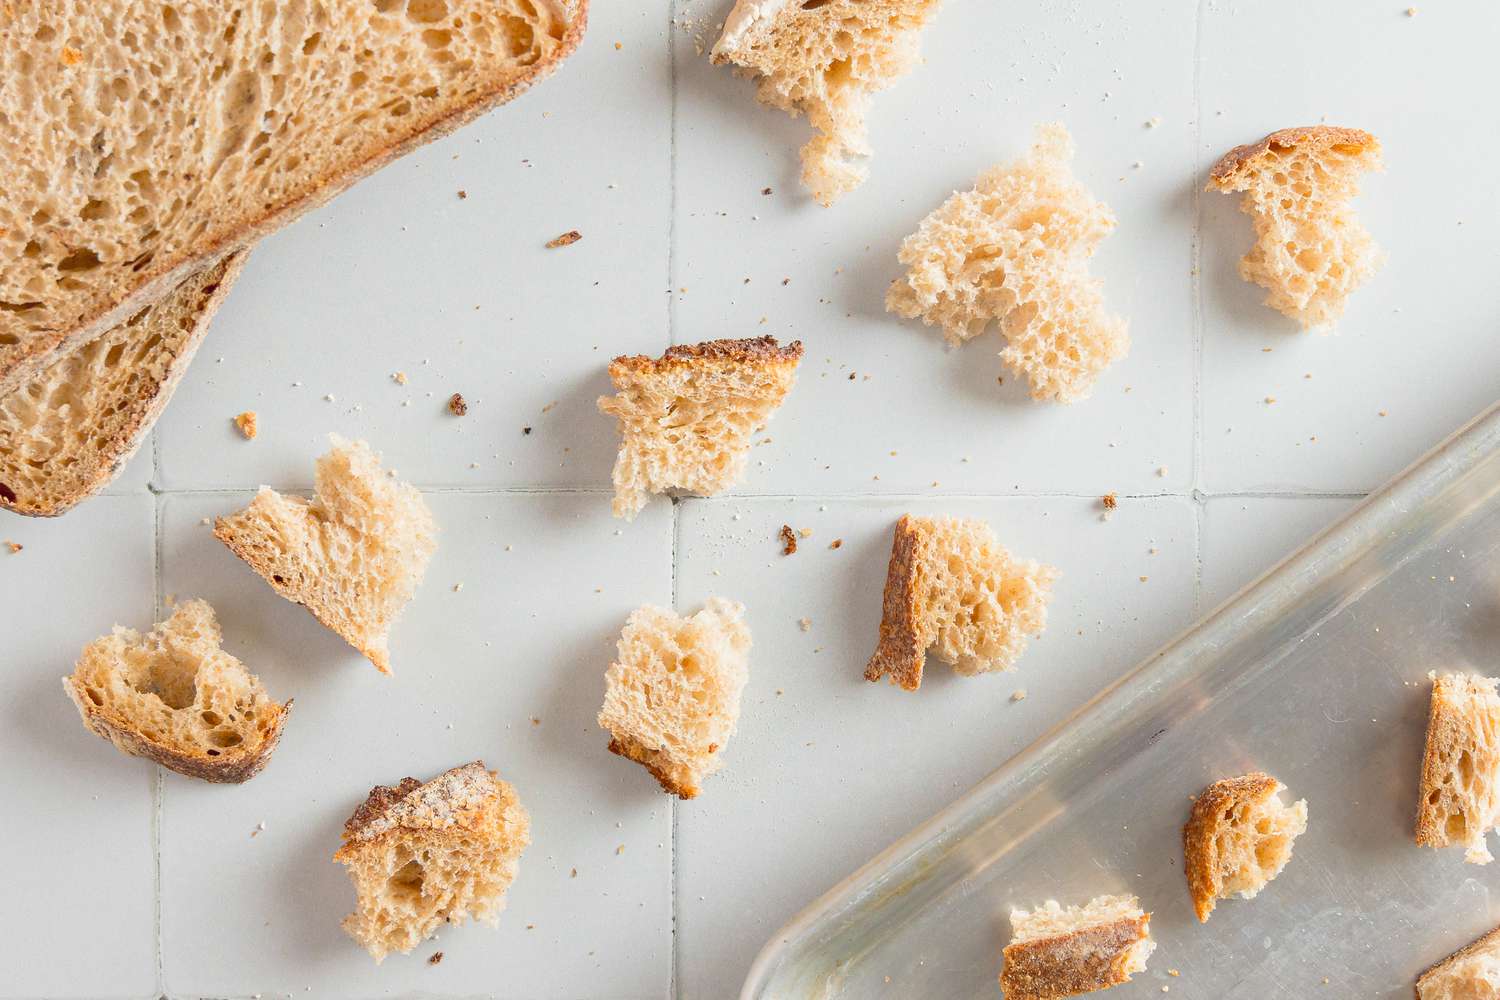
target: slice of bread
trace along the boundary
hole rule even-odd
[[[1292,855],[1293,841],[1306,830],[1307,810],[1305,799],[1286,806],[1278,797],[1284,786],[1274,778],[1260,771],[1215,782],[1202,791],[1195,802],[1183,832],[1186,877],[1199,922],[1206,922],[1219,899],[1237,894],[1249,900],[1278,875]]]
[[[0,253],[0,393],[11,391],[59,356],[124,321],[233,248],[250,245],[393,158],[458,127],[548,74],[578,43],[586,22],[586,0],[334,0],[270,3],[230,0],[186,6],[122,0],[64,3],[25,1],[0,7]]]
[[[598,398],[600,411],[616,418],[622,440],[613,472],[615,516],[630,519],[645,506],[651,494],[677,490],[709,497],[733,486],[745,470],[752,434],[767,423],[792,387],[803,352],[800,341],[781,347],[773,336],[754,339],[712,341],[670,348],[659,360],[643,356],[617,356],[608,368],[618,395]]]
[[[1471,1000],[1500,997],[1500,926],[1493,930],[1428,969],[1416,980],[1415,991],[1417,1000]]]
[[[1127,322],[1104,311],[1101,282],[1089,276],[1086,263],[1117,222],[1107,205],[1094,199],[1071,173],[1074,143],[1062,123],[1038,125],[1032,150],[1020,160],[985,171],[970,191],[954,193],[903,242],[897,258],[909,271],[887,289],[886,310],[940,327],[949,343],[956,346],[983,333],[994,321],[1007,341],[1000,358],[1015,375],[1027,379],[1032,399],[1071,403],[1088,397],[1102,372],[1129,352]]]
[[[737,726],[742,692],[748,680],[748,656],[752,640],[740,603],[714,597],[698,613],[684,618],[673,611],[652,606],[640,607],[629,616],[617,645],[617,658],[606,671],[606,693],[597,723],[611,735],[610,752],[642,764],[668,792],[686,800],[698,796],[703,781],[722,766],[719,755]]]
[[[710,57],[714,64],[734,63],[740,72],[758,78],[758,100],[794,115],[805,114],[817,133],[802,150],[802,182],[820,204],[827,206],[862,183],[868,172],[859,161],[870,153],[864,121],[872,94],[891,85],[919,62],[919,32],[939,6],[939,0],[738,0]]]
[[[454,768],[425,783],[409,776],[394,787],[376,786],[344,825],[343,842],[333,859],[346,865],[356,890],[356,909],[343,922],[344,929],[380,963],[391,952],[407,953],[446,924],[461,924],[469,918],[494,926],[505,905],[505,894],[516,875],[521,854],[530,843],[529,816],[512,787],[486,768],[481,760]]]
[[[414,594],[436,545],[436,528],[426,503],[416,488],[387,476],[369,444],[330,435],[333,450],[317,459],[313,499],[281,495],[264,485],[246,509],[216,519],[213,533],[285,598],[301,605],[368,658],[382,673],[390,674],[388,635],[392,623]]]
[[[877,681],[888,674],[892,683],[912,692],[919,688],[928,651],[966,675],[1011,669],[1025,648],[1028,637],[1038,637],[1046,627],[1046,606],[1058,571],[1033,560],[1018,560],[999,544],[991,528],[980,520],[907,516],[897,521],[884,593],[878,645],[865,670],[866,680]]]
[[[144,309],[119,326],[57,360],[19,388],[0,397],[0,507],[32,516],[56,516],[109,484],[136,452],[166,405],[208,329],[208,325],[242,269],[246,253],[238,251],[189,278],[169,295]]]
[[[221,646],[222,635],[213,609],[203,600],[190,600],[177,605],[169,619],[144,637],[132,629],[119,626],[85,648],[71,675],[62,682],[88,730],[111,742],[123,753],[147,758],[187,776],[220,783],[240,783],[252,778],[265,767],[278,743],[292,700],[281,705],[270,698],[259,680]]]
[[[1438,848],[1459,844],[1466,848],[1465,861],[1484,865],[1493,859],[1486,843],[1486,834],[1500,825],[1500,696],[1495,689],[1500,679],[1453,673],[1438,675],[1433,671],[1429,717],[1419,791],[1415,837],[1417,845]]]
[[[1052,1000],[1084,994],[1128,982],[1134,973],[1143,971],[1155,945],[1150,936],[1150,914],[1142,911],[1135,895],[1097,897],[1083,906],[1062,907],[1052,899],[1032,911],[1011,910],[1012,938],[1003,951],[1003,967],[999,978],[1004,1000]]]
[[[1356,216],[1350,203],[1358,191],[1358,176],[1366,171],[1383,169],[1380,144],[1374,136],[1360,130],[1327,126],[1282,129],[1253,144],[1237,147],[1226,154],[1212,167],[1206,190],[1243,193],[1240,210],[1252,217],[1257,242],[1240,263],[1241,277],[1268,290],[1265,302],[1306,328],[1327,328],[1342,315],[1349,294],[1377,270],[1384,257]]]

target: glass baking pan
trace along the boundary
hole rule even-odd
[[[1009,911],[1054,898],[1067,905],[1108,893],[1134,893],[1150,912],[1157,948],[1146,971],[1108,994],[1113,998],[1155,995],[1224,998],[1411,997],[1416,974],[1500,922],[1500,865],[1466,865],[1462,848],[1420,849],[1411,839],[1432,669],[1500,673],[1500,408],[1499,404],[1461,430],[1327,531],[1098,695],[943,811],[895,843],[798,915],[762,949],[741,992],[742,1000],[865,998],[995,998]],[[1207,925],[1194,918],[1182,869],[1180,831],[1194,794],[1210,781],[1256,769],[1269,771],[1309,804],[1309,824],[1284,872],[1254,900],[1222,900]]]

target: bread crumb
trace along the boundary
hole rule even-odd
[[[1406,16],[1410,17],[1414,17],[1417,15],[1418,9],[1414,6],[1407,8],[1405,12]]]
[[[1024,689],[1017,689],[1010,697],[1010,701],[1015,702],[1023,701],[1027,696],[1027,691]]]
[[[1167,466],[1163,465],[1157,469],[1156,475],[1161,478],[1165,478],[1168,474],[1168,470]]]
[[[1265,397],[1265,403],[1269,405],[1277,402],[1276,397],[1269,395]]]
[[[799,626],[803,632],[809,632],[813,623],[810,618],[804,617],[799,620]]]
[[[829,548],[835,550],[840,549],[843,543],[842,538],[836,538],[830,543]]]
[[[1389,414],[1387,410],[1382,409],[1378,412],[1378,416],[1385,417]]]
[[[336,401],[335,394],[329,393],[324,395],[324,400],[331,403]]]
[[[766,187],[761,190],[761,194],[764,196],[768,196],[773,193],[773,189],[769,186]]]
[[[1180,971],[1174,968],[1169,968],[1166,970],[1168,975],[1174,977],[1178,977],[1181,975]]]
[[[618,51],[623,49],[623,43],[617,40],[614,44],[614,48]]]
[[[620,844],[616,849],[616,855],[623,855],[625,848],[625,844]]]
[[[538,717],[534,716],[530,718],[531,725],[535,727],[539,727],[542,720]]]
[[[391,376],[394,382],[401,385],[405,385],[408,381],[408,377],[404,371],[396,371]]]
[[[798,531],[799,536],[804,539],[811,537],[813,533],[812,528],[799,528]]]
[[[24,546],[20,543],[7,539],[5,544],[11,554],[15,554],[20,552],[23,550]]]
[[[1161,116],[1153,116],[1145,122],[1145,127],[1150,128],[1154,128],[1158,127],[1162,124],[1162,120]]]
[[[258,432],[258,416],[256,411],[247,410],[234,417],[233,422],[243,436],[248,440],[254,439]]]
[[[528,426],[523,426],[522,431],[523,435],[530,435],[532,432],[532,427]]]
[[[452,591],[456,593],[461,592],[464,586],[463,582],[458,582],[452,585]]]
[[[457,197],[461,200],[468,198],[466,190],[460,188],[457,192]]]
[[[553,249],[568,246],[577,242],[582,239],[581,233],[576,230],[570,230],[548,241],[545,245],[547,249]]]
[[[780,528],[779,537],[782,543],[782,552],[783,556],[788,556],[796,552],[798,546],[797,537],[792,528],[785,524]]]
[[[1104,509],[1112,511],[1117,508],[1118,500],[1116,492],[1110,492],[1101,497],[1101,502]]]
[[[570,878],[577,878],[578,874],[578,869],[575,867],[570,870]]]
[[[454,392],[448,401],[447,406],[450,412],[456,416],[465,416],[468,411],[468,404],[460,393]]]
[[[1148,581],[1149,577],[1145,575],[1138,576],[1139,582],[1144,583]]]
[[[267,828],[264,821],[260,821],[250,834],[251,839],[256,837]]]
[[[442,962],[444,955],[443,951],[436,951],[427,959],[427,964],[436,966]]]

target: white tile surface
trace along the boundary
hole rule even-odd
[[[607,740],[595,722],[614,639],[630,608],[641,601],[671,602],[670,513],[656,507],[619,536],[602,498],[594,495],[551,497],[446,493],[428,498],[443,535],[424,584],[393,632],[393,676],[387,679],[299,608],[279,598],[199,523],[248,499],[245,493],[167,498],[163,522],[165,587],[182,598],[204,596],[220,611],[228,648],[263,678],[273,695],[296,699],[277,755],[263,773],[244,786],[213,786],[167,774],[162,816],[162,920],[166,987],[176,995],[223,995],[264,991],[351,998],[381,995],[491,995],[535,998],[664,996],[670,971],[671,807],[636,770],[606,753]],[[479,757],[513,784],[531,816],[533,844],[524,855],[497,930],[470,924],[378,967],[337,925],[354,903],[347,874],[330,860],[345,819],[372,785],[431,775]],[[446,955],[436,968],[425,961],[437,949]]]
[[[1359,502],[1352,497],[1219,497],[1208,500],[1202,511],[1202,574],[1200,608],[1205,614],[1232,597],[1242,588],[1352,510]]]
[[[4,940],[0,997],[142,997],[156,987],[153,808],[154,764],[122,755],[83,728],[60,683],[85,645],[118,623],[144,630],[151,626],[154,603],[153,500],[148,496],[110,496],[94,499],[62,520],[25,520],[7,517],[0,524],[0,538],[24,545],[19,554],[0,543],[0,594],[3,598],[4,669],[0,669],[0,793],[4,819],[0,824],[0,852],[7,860],[7,881],[0,907],[0,940]]]

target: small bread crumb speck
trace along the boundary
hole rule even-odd
[[[234,417],[233,422],[245,439],[250,440],[256,438],[258,431],[258,416],[256,411],[247,410]]]

